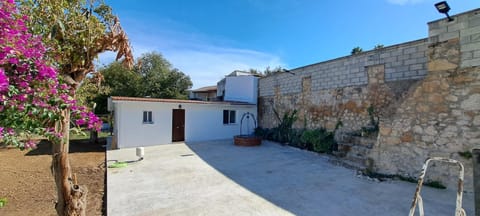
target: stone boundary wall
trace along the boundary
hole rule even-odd
[[[427,71],[426,65],[427,61],[426,54],[428,39],[422,39],[414,41],[391,46],[354,55],[347,56],[298,68],[291,70],[295,75],[288,73],[281,73],[259,79],[259,96],[271,96],[275,94],[275,87],[279,87],[281,94],[285,94],[298,93],[302,91],[302,79],[305,77],[311,77],[312,82],[311,91],[316,91],[351,86],[364,85],[368,84],[368,79],[366,67],[381,64],[385,65],[385,82],[402,80],[421,79],[426,75]]]
[[[369,157],[374,163],[375,172],[391,174],[398,174],[414,177],[418,175],[422,165],[427,158],[436,156],[454,159],[463,163],[465,167],[465,190],[473,191],[473,166],[471,156],[461,156],[465,154],[470,155],[473,148],[480,143],[480,55],[480,8],[454,16],[454,20],[449,22],[445,19],[430,22],[428,54],[428,73],[421,83],[411,90],[409,94],[403,102],[399,104],[394,114],[380,120],[380,132],[377,143],[373,147]],[[450,188],[456,188],[458,174],[457,167],[443,164],[435,164],[428,172],[427,179],[440,182]]]
[[[370,149],[365,149],[366,166],[374,172],[414,177],[418,177],[424,161],[429,157],[438,156],[460,160],[465,165],[465,191],[473,191],[473,162],[467,156],[474,146],[480,144],[480,8],[453,16],[454,21],[449,22],[445,18],[428,23],[429,38],[418,40],[306,66],[291,70],[294,75],[287,73],[279,73],[259,80],[259,127],[270,128],[277,126],[279,122],[274,113],[282,114],[288,111],[298,110],[299,119],[294,127],[318,128],[322,127],[332,131],[337,123],[342,122],[343,126],[339,132],[346,134],[357,131],[370,123],[371,116],[367,110],[373,107],[380,123],[378,137]],[[427,180],[438,181],[452,189],[456,188],[458,173],[455,167],[437,164],[428,171]]]
[[[429,43],[435,43],[451,39],[458,38],[460,39],[461,67],[468,67],[480,65],[480,9],[469,11],[456,15],[454,21],[448,23],[445,19],[433,21],[428,23],[429,29]]]

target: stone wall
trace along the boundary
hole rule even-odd
[[[302,67],[291,70],[295,75],[288,73],[283,73],[273,76],[269,76],[261,79],[259,85],[259,97],[272,96],[275,94],[275,88],[279,87],[281,94],[301,93],[302,89],[302,79],[305,77],[311,77],[312,82],[311,89],[312,92],[328,89],[338,88],[352,86],[365,85],[368,83],[368,79],[366,67],[383,64],[385,68],[385,82],[402,80],[421,79],[426,75],[426,62],[427,38],[419,40],[365,52],[359,54],[343,57],[328,61]]]
[[[366,155],[369,167],[380,173],[417,177],[425,159],[431,156],[442,156],[460,160],[466,167],[465,189],[472,192],[472,161],[460,156],[459,152],[470,151],[474,144],[480,143],[480,70],[480,9],[453,16],[454,21],[448,23],[445,19],[429,22],[429,38],[392,46],[355,55],[348,56],[291,70],[293,74],[281,73],[260,79],[259,84],[259,122],[261,127],[270,128],[277,126],[279,122],[274,113],[282,114],[287,111],[298,110],[299,118],[294,127],[316,128],[322,127],[333,130],[340,121],[344,126],[337,132],[344,133],[356,131],[371,124],[371,115],[367,110],[372,107],[374,118],[380,120],[380,132],[376,142]],[[435,164],[427,173],[427,179],[440,181],[450,187],[455,187],[456,168]]]
[[[266,128],[271,128],[276,126],[279,122],[274,113],[279,113],[280,116],[287,111],[298,110],[299,119],[293,126],[297,128],[326,128],[332,131],[339,122],[344,126],[339,130],[348,131],[359,130],[363,127],[370,125],[371,121],[371,117],[368,112],[368,107],[373,107],[379,114],[375,117],[386,115],[392,112],[392,106],[400,101],[411,86],[418,82],[418,80],[402,80],[385,82],[385,66],[383,64],[365,67],[368,84],[329,89],[312,90],[313,77],[309,76],[303,76],[300,86],[301,92],[288,94],[282,93],[280,85],[276,85],[274,89],[275,94],[272,96],[264,96],[259,98],[259,112],[260,126]]]
[[[480,52],[480,9],[455,16],[453,21],[440,20],[429,23],[430,29],[428,53],[428,74],[425,78],[398,107],[394,115],[389,118],[381,118],[379,139],[371,151],[370,157],[374,162],[375,171],[383,173],[405,175],[414,177],[418,175],[423,163],[428,157],[437,156],[452,158],[461,161],[465,166],[465,190],[473,191],[472,162],[470,158],[461,156],[461,152],[467,152],[480,143],[480,67],[480,60],[474,54]],[[440,164],[435,164],[427,173],[427,177],[431,180],[439,181],[448,186],[455,188],[458,175],[457,167]]]
[[[291,70],[290,73],[280,73],[260,79],[259,84],[259,108],[260,126],[268,128],[274,127],[279,123],[278,118],[274,115],[273,108],[280,114],[295,109],[299,110],[300,119],[295,126],[313,128],[324,127],[332,130],[340,120],[347,130],[357,130],[369,124],[370,118],[366,109],[371,106],[377,106],[374,108],[388,107],[391,102],[399,99],[409,87],[427,74],[427,62],[426,53],[428,39],[419,40],[383,48],[306,66]],[[372,73],[376,73],[377,78],[372,77]]]

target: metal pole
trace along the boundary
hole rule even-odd
[[[473,158],[474,180],[475,204],[475,214],[476,216],[480,216],[480,146],[473,149],[472,148]]]

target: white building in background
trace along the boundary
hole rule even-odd
[[[185,100],[150,98],[120,97],[113,96],[109,98],[109,111],[113,112],[114,118],[112,148],[126,148],[164,144],[176,142],[193,142],[223,139],[233,139],[234,135],[245,134],[250,134],[254,132],[254,126],[258,123],[250,118],[245,118],[241,129],[241,119],[247,113],[251,113],[257,119],[257,107],[258,77],[251,74],[247,75],[243,72],[235,71],[217,84],[217,89],[222,88],[220,97],[225,101],[213,101]]]
[[[192,100],[211,101],[218,101],[217,96],[217,86],[207,86],[197,89],[193,90],[189,90],[189,99]]]
[[[259,76],[248,72],[238,71],[234,71],[223,79],[217,83],[217,97],[223,99],[223,101],[238,101],[250,103],[257,104],[258,92],[258,82]]]

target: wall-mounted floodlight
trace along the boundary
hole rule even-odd
[[[295,75],[295,73],[290,71],[290,70],[285,69],[281,69],[281,72],[288,73],[292,75]]]
[[[439,2],[435,4],[436,9],[441,13],[445,14],[447,16],[448,20],[448,22],[453,21],[453,18],[450,17],[448,13],[450,9],[450,8],[447,2],[445,1],[441,1],[443,2]]]

